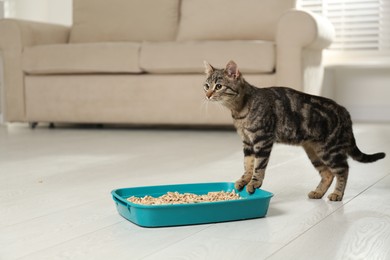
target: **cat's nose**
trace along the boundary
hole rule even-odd
[[[206,98],[209,99],[211,99],[214,93],[214,91],[208,91],[206,94]]]

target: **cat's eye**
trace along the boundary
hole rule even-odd
[[[220,90],[222,87],[222,85],[220,84],[216,84],[215,86],[215,90]]]
[[[205,83],[204,88],[206,91],[209,90],[210,87],[207,83],[206,85]]]

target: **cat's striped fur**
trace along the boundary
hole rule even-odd
[[[235,63],[231,60],[224,69],[215,69],[205,61],[205,65],[207,77],[204,87],[207,100],[218,101],[231,110],[233,121],[238,133],[241,137],[243,142],[244,160],[245,171],[241,178],[234,184],[240,191],[245,185],[248,192],[253,193],[255,189],[261,187],[273,144],[277,142],[303,146],[310,160],[321,176],[321,180],[316,189],[308,194],[309,198],[318,199],[323,197],[336,176],[336,183],[335,190],[327,197],[332,201],[338,201],[342,200],[348,177],[348,166],[347,159],[348,155],[360,162],[372,162],[385,157],[385,153],[379,153],[368,155],[361,152],[356,145],[355,139],[352,130],[352,121],[347,110],[332,100],[322,97],[307,94],[285,87],[258,88],[246,82],[239,71]]]

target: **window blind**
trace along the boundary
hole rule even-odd
[[[336,32],[336,36],[334,41],[330,47],[331,50],[352,51],[390,51],[390,0],[301,0],[299,3],[302,8],[324,16],[328,18],[334,26]]]

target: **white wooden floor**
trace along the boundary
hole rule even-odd
[[[390,125],[355,125],[355,134],[361,150],[368,153],[385,151],[388,157],[373,164],[362,164],[350,160],[350,177],[343,202],[330,202],[326,199],[308,200],[307,193],[318,184],[319,177],[301,148],[281,145],[274,148],[263,188],[274,193],[266,218],[224,223],[164,228],[141,228],[120,217],[110,196],[111,190],[122,187],[195,182],[234,181],[241,175],[243,166],[240,140],[234,131],[153,130],[73,128],[59,128],[52,130],[42,127],[32,130],[25,125],[0,126],[0,259],[161,259],[344,259],[390,259]]]

